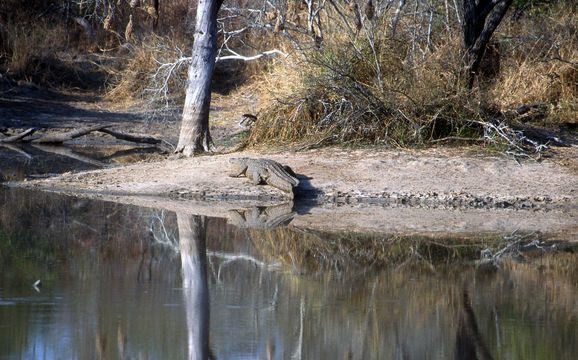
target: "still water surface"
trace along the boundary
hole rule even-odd
[[[80,359],[107,358],[184,359],[189,358],[244,359],[430,359],[468,358],[472,351],[497,359],[574,359],[578,351],[578,308],[576,278],[554,270],[561,268],[555,260],[545,258],[539,265],[506,261],[500,268],[478,267],[451,261],[433,263],[410,258],[393,266],[354,266],[324,271],[297,261],[293,266],[279,260],[284,256],[274,244],[284,232],[236,228],[222,219],[163,212],[164,211],[13,189],[2,189],[0,195],[0,359]],[[43,285],[37,290],[31,285],[39,278]],[[561,258],[572,264],[576,257]]]
[[[500,261],[497,267],[476,262],[495,239],[474,239],[475,246],[437,239],[418,239],[380,234],[328,234],[288,226],[270,230],[238,228],[221,219],[70,197],[48,193],[0,187],[0,359],[471,359],[575,359],[578,352],[578,274],[575,250]],[[42,283],[37,289],[32,285],[39,279]]]

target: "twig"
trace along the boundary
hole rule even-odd
[[[485,138],[467,138],[455,136],[449,136],[447,137],[446,137],[438,139],[430,140],[431,143],[433,143],[445,141],[478,141],[482,142],[486,140]]]
[[[219,62],[219,61],[232,60],[253,61],[259,59],[264,56],[270,56],[276,58],[272,55],[276,54],[280,55],[286,58],[290,56],[277,49],[273,49],[273,50],[262,52],[254,56],[244,56],[236,53],[230,50],[234,55],[224,56],[217,57],[216,61]]]

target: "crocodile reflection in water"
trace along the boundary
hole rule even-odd
[[[242,209],[229,211],[229,217],[228,222],[240,228],[252,228],[268,230],[287,225],[292,221],[296,214],[293,210],[293,202],[289,202],[277,205],[265,207],[256,206],[249,209]]]

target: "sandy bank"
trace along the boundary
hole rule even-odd
[[[291,166],[300,179],[292,225],[337,230],[354,230],[436,234],[448,232],[468,234],[502,232],[521,230],[576,234],[578,209],[578,178],[574,167],[561,166],[549,161],[519,163],[506,157],[470,156],[457,155],[449,150],[405,151],[346,150],[333,148],[295,153],[278,153],[265,156]],[[269,186],[253,186],[247,178],[232,178],[227,176],[229,157],[265,157],[257,153],[242,153],[199,156],[192,158],[170,159],[158,162],[145,162],[124,166],[79,173],[68,173],[58,177],[14,183],[13,186],[47,189],[140,205],[214,216],[227,217],[230,211],[289,201],[284,193]]]

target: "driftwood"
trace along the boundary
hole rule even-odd
[[[87,127],[78,129],[63,133],[49,134],[36,139],[32,139],[32,143],[49,143],[53,144],[60,143],[85,135],[93,131],[101,130],[109,125],[96,125],[98,126]]]
[[[33,134],[36,130],[37,129],[31,128],[26,130],[21,133],[14,135],[2,138],[0,138],[0,143],[11,143],[20,141],[20,140],[29,135]]]
[[[5,137],[0,137],[0,143],[23,143],[46,144],[62,144],[63,142],[71,140],[95,131],[99,131],[110,135],[118,139],[136,143],[155,144],[161,144],[163,140],[148,136],[142,136],[126,134],[107,129],[111,125],[97,125],[95,126],[81,128],[70,131],[43,135],[39,137],[26,139],[25,138],[33,134],[38,129],[30,128],[18,134]]]
[[[153,137],[145,136],[139,136],[120,133],[106,128],[97,130],[103,132],[112,136],[118,139],[132,142],[141,143],[153,144],[157,144],[161,143],[161,140]]]

